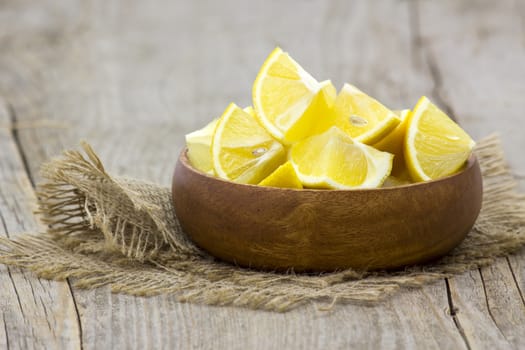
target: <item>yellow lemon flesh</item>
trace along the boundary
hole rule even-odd
[[[330,118],[330,114],[336,99],[337,92],[331,81],[327,80],[320,83],[320,89],[313,99],[311,103],[302,116],[297,122],[288,129],[285,136],[285,143],[290,144],[299,141],[309,136],[321,133],[327,130],[333,125]]]
[[[227,107],[216,126],[212,141],[212,159],[215,173],[221,178],[240,183],[256,184],[273,172],[278,167],[286,161],[286,153],[283,145],[273,138],[259,123],[253,115],[232,103]]]
[[[475,143],[467,133],[427,98],[422,96],[409,116],[404,146],[404,153],[407,167],[411,177],[417,181],[426,181],[443,177],[453,174],[462,168],[471,153]]]
[[[371,145],[378,142],[395,128],[401,121],[398,116],[379,102],[355,87],[349,84],[345,84],[336,99],[333,109],[333,123],[351,137],[360,142]]]
[[[272,173],[267,177],[260,182],[259,185],[264,186],[274,187],[287,188],[302,189],[303,188],[302,184],[295,171],[291,163],[289,161],[278,167],[273,173]]]
[[[335,89],[330,82],[319,83],[285,52],[277,47],[268,57],[262,66],[254,82],[252,92],[253,104],[256,116],[264,127],[277,139],[285,144],[289,145],[310,135],[314,130],[318,119],[327,118],[329,112],[327,106],[333,104]]]
[[[382,185],[382,187],[392,187],[405,185],[413,183],[410,180],[405,177],[405,178],[398,177],[396,176],[391,175],[387,177]]]
[[[419,181],[426,181],[452,175],[464,166],[475,144],[471,137],[425,97],[421,98],[413,110],[392,111],[378,101],[352,85],[344,84],[339,95],[330,80],[319,82],[307,72],[288,54],[277,47],[268,56],[259,71],[252,88],[253,107],[242,109],[231,103],[221,117],[201,129],[186,135],[187,155],[192,165],[198,170],[234,182],[276,187],[350,189],[396,186]]]
[[[394,129],[378,142],[372,145],[379,150],[394,154],[393,166],[391,175],[402,178],[407,178],[403,147],[406,131],[408,116],[411,111],[407,109],[400,111],[394,111],[402,121]]]
[[[312,136],[293,145],[290,149],[289,158],[300,180],[305,187],[336,189],[369,188],[379,187],[391,172],[393,155],[386,152],[382,152],[354,140],[345,133],[336,127],[332,127],[324,133]]]
[[[211,148],[212,138],[218,119],[215,119],[203,128],[188,134],[185,137],[187,148],[187,155],[193,167],[205,173],[214,174],[211,153]]]

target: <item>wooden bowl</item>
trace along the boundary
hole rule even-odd
[[[478,160],[472,155],[462,172],[434,181],[386,188],[353,190],[295,190],[239,184],[206,175],[192,168],[184,150],[178,160],[173,179],[172,193],[175,211],[182,227],[196,244],[214,256],[241,266],[267,270],[328,271],[350,268],[365,270],[390,269],[423,262],[442,256],[460,243],[471,229],[480,211],[482,198],[482,180]]]

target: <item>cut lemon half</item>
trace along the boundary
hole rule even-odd
[[[395,128],[378,142],[372,145],[379,150],[394,154],[392,175],[399,177],[406,170],[403,147],[404,149],[404,141],[406,133],[406,129],[408,118],[410,112],[409,108],[401,111],[394,111],[399,117],[401,121]]]
[[[216,175],[221,178],[240,183],[257,184],[271,173],[280,165],[286,161],[286,153],[283,146],[264,129],[253,115],[232,103],[226,109],[217,123],[212,140],[211,152],[213,165]]]
[[[365,143],[370,145],[378,142],[395,128],[401,121],[399,117],[393,112],[376,100],[350,84],[344,84],[335,101],[333,114],[334,124],[353,138],[360,142]]]
[[[380,187],[391,171],[393,155],[388,153],[379,151],[371,147],[354,140],[335,126],[324,133],[312,136],[293,145],[290,149],[289,158],[299,178],[305,187],[339,189],[366,188]]]
[[[443,177],[457,172],[465,163],[471,153],[475,143],[468,134],[427,98],[422,96],[409,116],[404,146],[404,151],[407,167],[411,177],[417,181],[426,181]]]
[[[193,167],[205,173],[214,174],[211,153],[211,148],[212,138],[218,119],[215,119],[204,127],[186,135],[185,137],[187,149],[187,155]]]
[[[312,109],[319,109],[322,104],[315,103],[316,97],[324,98],[317,93],[324,87],[300,66],[297,62],[279,48],[275,48],[263,64],[254,82],[252,91],[253,105],[257,117],[269,133],[279,140],[286,144],[290,144],[307,136],[311,130],[316,118],[321,118],[325,114],[323,111],[314,113]]]
[[[289,161],[278,167],[273,173],[272,173],[267,177],[260,182],[259,185],[264,186],[301,189],[303,188],[302,184],[295,171],[291,163]]]

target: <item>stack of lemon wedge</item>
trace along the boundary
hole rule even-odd
[[[432,180],[453,174],[463,167],[475,144],[471,137],[426,97],[422,96],[412,110],[393,111],[354,86],[345,83],[339,94],[329,80],[319,82],[307,72],[288,54],[277,47],[264,62],[255,80],[252,91],[253,107],[241,108],[231,102],[220,117],[201,129],[186,135],[187,154],[192,166],[201,171],[233,182],[287,188],[315,188],[336,189],[375,188],[385,185],[385,179],[390,185]]]

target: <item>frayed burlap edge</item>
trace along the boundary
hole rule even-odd
[[[374,303],[384,299],[401,288],[418,286],[492,263],[496,258],[515,252],[524,245],[525,210],[524,197],[516,192],[516,183],[505,163],[499,137],[491,136],[479,142],[475,151],[480,162],[484,183],[483,207],[476,224],[463,243],[446,256],[430,264],[409,267],[402,271],[369,273],[350,270],[318,275],[270,273],[241,268],[217,261],[194,246],[182,231],[173,213],[169,189],[138,180],[113,177],[106,172],[101,161],[87,144],[82,144],[87,158],[78,151],[70,151],[43,166],[41,175],[48,180],[39,188],[39,212],[43,222],[49,226],[48,232],[38,235],[25,234],[11,240],[6,238],[0,239],[0,263],[28,268],[41,277],[59,280],[70,278],[76,287],[91,288],[109,285],[113,291],[145,296],[167,293],[174,295],[177,300],[215,305],[230,305],[283,312],[309,302],[325,303],[330,307],[340,303]]]
[[[84,234],[88,232],[100,240],[100,232],[103,236],[104,246],[103,251],[110,252],[119,251],[127,257],[142,262],[156,258],[161,251],[167,251],[176,256],[184,259],[200,255],[200,250],[193,245],[182,232],[172,213],[171,201],[168,200],[169,190],[146,182],[123,178],[113,178],[106,172],[102,163],[88,143],[81,143],[88,160],[78,151],[65,151],[63,156],[43,165],[40,174],[49,181],[40,185],[37,192],[39,208],[38,212],[43,222],[49,226],[48,233],[56,236]]]

